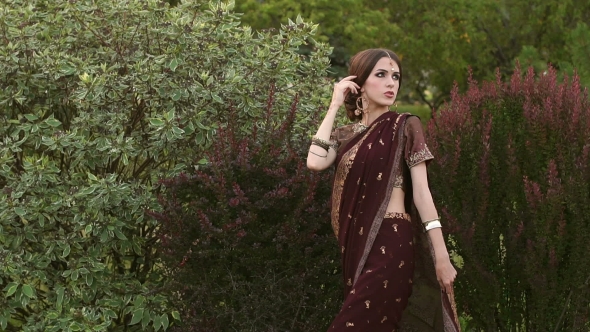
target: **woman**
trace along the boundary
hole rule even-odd
[[[441,225],[428,187],[426,165],[433,157],[425,144],[421,122],[417,117],[389,111],[394,103],[403,78],[399,58],[392,51],[384,49],[369,49],[356,54],[351,60],[349,76],[335,84],[332,100],[326,116],[312,141],[307,159],[307,167],[318,172],[336,163],[336,171],[332,194],[332,225],[341,249],[345,289],[345,300],[341,310],[330,326],[329,331],[400,331],[459,331],[454,303],[452,284],[457,274],[450,261],[441,230]],[[337,111],[344,105],[349,119],[358,122],[332,130]],[[421,218],[411,222],[409,214],[414,203]]]

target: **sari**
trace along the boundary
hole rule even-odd
[[[331,140],[337,143],[336,171],[332,192],[331,223],[341,249],[345,299],[342,309],[331,325],[329,331],[434,331],[455,332],[460,330],[453,295],[442,292],[436,278],[432,245],[421,227],[420,220],[405,213],[385,214],[394,187],[402,187],[405,192],[405,211],[413,211],[411,176],[409,169],[414,165],[433,158],[426,146],[419,119],[408,114],[388,112],[380,116],[369,126],[360,131],[357,124],[337,128],[332,134]]]

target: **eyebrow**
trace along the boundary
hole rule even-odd
[[[389,70],[383,69],[377,69],[376,72],[389,72]],[[393,74],[402,74],[398,71],[394,71]]]

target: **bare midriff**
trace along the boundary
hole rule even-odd
[[[406,213],[404,203],[405,194],[404,191],[400,188],[394,187],[392,193],[386,212],[391,212]]]

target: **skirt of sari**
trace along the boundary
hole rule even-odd
[[[351,291],[346,297],[341,310],[330,326],[328,332],[347,331],[357,331],[386,332],[398,331],[402,313],[408,304],[408,300],[412,292],[414,267],[414,259],[413,228],[408,214],[402,213],[389,214],[385,216],[362,272]]]

